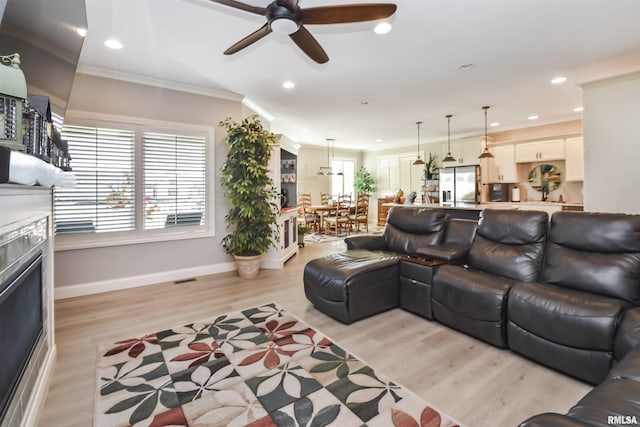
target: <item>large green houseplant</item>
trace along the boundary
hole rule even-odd
[[[271,144],[277,143],[275,135],[264,128],[256,115],[252,115],[238,122],[228,118],[218,124],[227,131],[226,141],[229,149],[225,162],[221,170],[221,184],[224,196],[231,207],[225,218],[230,233],[223,238],[222,244],[226,252],[235,257],[240,277],[251,278],[258,274],[261,256],[268,251],[271,246],[275,247],[279,239],[278,226],[279,206],[276,202],[278,198],[278,194],[270,177],[269,160],[271,156]]]
[[[359,194],[371,194],[375,189],[375,182],[373,177],[369,171],[362,165],[356,173],[354,177],[354,186],[356,190]]]

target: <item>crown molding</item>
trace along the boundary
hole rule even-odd
[[[115,71],[98,67],[83,65],[78,65],[77,73],[116,80],[157,87],[161,88],[207,96],[240,102],[242,101],[243,96],[233,92],[191,85],[147,77],[134,74]]]

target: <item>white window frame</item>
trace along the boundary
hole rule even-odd
[[[215,237],[215,190],[216,184],[214,179],[216,175],[215,164],[215,128],[199,125],[132,117],[68,110],[65,117],[65,124],[82,126],[131,130],[135,130],[135,147],[134,162],[135,184],[135,204],[136,218],[135,230],[131,231],[100,233],[80,233],[55,236],[55,251],[61,251],[127,245],[211,237]],[[143,132],[151,132],[180,135],[204,136],[207,142],[206,149],[206,184],[205,197],[207,209],[205,225],[196,226],[185,226],[146,230],[144,228],[144,207],[143,196],[144,192],[143,145]],[[70,164],[73,168],[73,159]]]
[[[358,170],[358,162],[356,158],[344,157],[337,158],[331,159],[329,166],[332,166],[333,162],[342,162],[344,170],[344,162],[348,162],[353,163],[354,167],[354,177]],[[351,196],[354,200],[356,196],[355,191],[356,193],[355,186],[351,188]],[[333,184],[331,184],[331,195],[334,196],[339,195],[334,193]],[[338,193],[343,194],[345,190],[344,187],[344,178],[342,181],[342,191]],[[338,170],[331,170],[336,174],[340,171]]]

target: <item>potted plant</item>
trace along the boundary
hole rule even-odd
[[[433,179],[433,174],[437,168],[437,156],[434,154],[430,152],[427,160],[424,167],[425,177],[428,181],[429,180]]]
[[[271,156],[271,144],[277,143],[275,135],[264,129],[256,114],[237,122],[228,117],[218,124],[227,131],[226,141],[229,147],[226,160],[221,170],[221,185],[224,196],[231,207],[225,217],[226,223],[231,232],[223,238],[222,245],[227,253],[234,256],[241,278],[253,278],[258,274],[261,256],[268,251],[271,246],[275,247],[279,237],[278,219],[279,213],[278,194],[269,175],[270,171],[268,163]]]
[[[354,180],[354,186],[357,192],[361,194],[371,194],[375,189],[375,182],[373,177],[369,171],[363,166],[355,173]]]
[[[300,247],[304,247],[304,240],[305,234],[306,234],[312,231],[311,227],[302,223],[298,223],[297,227],[298,237],[298,246]]]

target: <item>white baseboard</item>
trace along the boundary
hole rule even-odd
[[[55,287],[54,298],[57,300],[111,291],[131,288],[172,281],[175,281],[236,270],[237,268],[234,262],[222,263],[177,270],[168,271],[121,278],[60,287]]]
[[[57,349],[55,345],[54,345],[47,355],[43,363],[43,366],[39,369],[40,374],[34,386],[34,390],[29,399],[27,405],[21,425],[21,427],[32,427],[37,425],[44,405],[53,376],[56,358]]]

